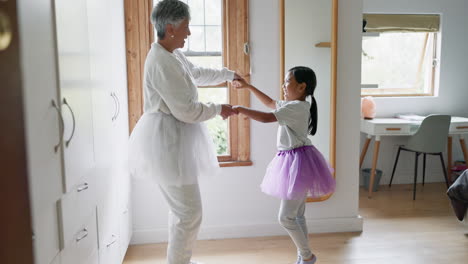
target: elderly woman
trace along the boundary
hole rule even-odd
[[[169,219],[168,264],[189,264],[192,253],[192,249],[198,233],[202,217],[202,208],[199,187],[197,178],[202,175],[212,174],[219,169],[213,143],[203,122],[219,115],[225,118],[235,113],[229,105],[198,102],[197,85],[213,85],[232,80],[239,76],[226,68],[219,70],[197,67],[190,62],[179,49],[184,47],[185,41],[190,34],[189,25],[190,17],[189,8],[185,3],[175,0],[162,0],[154,8],[150,17],[157,32],[157,42],[153,43],[146,59],[144,71],[144,113],[131,134],[130,141],[130,161],[133,175],[138,178],[148,178],[154,180],[159,186],[170,208]]]

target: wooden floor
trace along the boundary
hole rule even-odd
[[[458,222],[453,214],[445,193],[444,184],[428,184],[418,190],[416,199],[413,203],[411,185],[394,185],[390,191],[386,186],[375,192],[372,199],[367,199],[367,191],[362,189],[360,193],[360,214],[364,219],[364,232],[358,233],[310,234],[311,247],[318,258],[317,264],[427,264],[431,263],[444,264],[468,264],[468,226]],[[256,238],[198,241],[195,249],[193,259],[207,264],[257,264],[261,263],[276,264],[291,264],[295,262],[296,256],[296,251],[289,237],[264,237]],[[130,246],[123,264],[165,264],[165,256],[166,244]]]

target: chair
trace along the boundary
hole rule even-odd
[[[415,168],[414,173],[413,196],[413,200],[415,200],[416,194],[416,187],[418,168],[418,159],[419,155],[423,154],[423,186],[424,186],[425,179],[426,155],[438,155],[440,158],[447,188],[449,187],[447,173],[442,153],[446,147],[451,117],[448,115],[430,115],[423,120],[420,127],[414,135],[409,138],[407,145],[399,147],[393,169],[389,185],[391,187],[392,182],[398,161],[401,150],[407,151],[415,153]]]

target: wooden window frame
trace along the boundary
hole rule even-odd
[[[361,97],[371,96],[374,97],[430,97],[435,95],[435,86],[437,70],[439,66],[438,62],[436,65],[432,67],[431,80],[429,91],[425,93],[418,93],[416,88],[377,88],[380,93],[374,94],[370,91],[375,91],[375,88],[361,88]],[[427,34],[433,33],[434,35],[432,51],[433,54],[432,57],[433,60],[439,61],[438,46],[439,32],[428,32]],[[391,92],[401,91],[397,93],[387,93],[387,91],[393,91]],[[404,93],[405,90],[408,93]]]
[[[124,0],[125,13],[126,43],[128,94],[129,128],[131,132],[143,113],[143,93],[142,89],[144,64],[146,56],[154,39],[153,27],[150,21],[150,16],[153,6],[153,0]],[[250,82],[250,60],[248,52],[244,52],[244,46],[249,42],[248,25],[248,0],[222,0],[223,6],[223,62],[224,66],[236,72]],[[250,119],[243,116],[231,116],[229,120],[229,134],[230,154],[217,156],[221,167],[245,166],[253,165],[250,159]],[[250,107],[250,95],[248,91],[232,89],[231,83],[227,83],[229,104]]]

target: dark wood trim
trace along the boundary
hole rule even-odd
[[[6,237],[0,241],[1,250],[0,263],[33,263],[33,249],[31,216],[29,198],[27,159],[23,107],[23,99],[21,81],[20,48],[18,39],[17,0],[11,0],[6,2],[0,1],[0,11],[7,15],[10,19],[13,34],[10,46],[0,52],[0,78],[2,85],[2,93],[0,107],[0,123],[5,124],[2,128],[2,134],[0,142],[3,178],[2,183],[2,189],[0,193],[1,207],[3,211],[0,224],[6,232]]]

